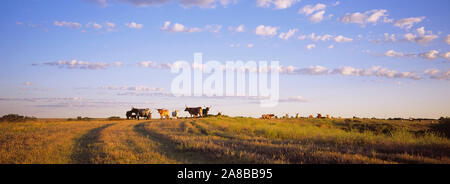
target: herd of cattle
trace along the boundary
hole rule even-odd
[[[322,118],[329,119],[342,119],[342,117],[336,117],[338,118],[328,115],[325,116],[327,117],[322,117],[322,115],[320,114],[316,114],[318,115],[314,118],[320,119],[324,119]],[[261,119],[270,119],[274,118],[276,119],[279,117],[273,114],[263,114],[261,117]],[[301,118],[298,112],[295,117],[290,116],[292,117],[290,118]],[[312,119],[315,117],[312,115],[310,115],[306,118]],[[289,118],[289,115],[287,114],[282,118]]]
[[[127,119],[135,119],[139,120],[141,117],[146,119],[148,120],[152,118],[152,113],[150,109],[148,108],[144,109],[140,109],[132,107],[132,109],[131,110],[126,112],[126,115]],[[206,108],[198,107],[188,107],[186,106],[185,110],[189,113],[191,117],[204,117],[208,116],[208,113],[211,107],[204,107]],[[165,109],[157,109],[157,112],[160,114],[161,120],[166,119],[170,119],[170,114],[169,110]],[[172,110],[172,118],[178,119],[178,110],[174,110],[173,112]]]
[[[126,112],[126,115],[127,119],[135,119],[139,120],[141,117],[146,119],[148,120],[152,118],[152,113],[150,109],[148,108],[144,109],[140,109],[132,107],[132,109],[131,110]],[[187,105],[184,111],[185,111],[189,113],[191,117],[197,118],[200,117],[207,117],[209,111],[211,107],[187,107]],[[160,115],[161,120],[166,119],[171,119],[169,110],[165,109],[156,109],[157,111]],[[279,117],[274,114],[263,114],[260,119],[274,119],[272,118],[279,119],[277,118]],[[329,119],[341,119],[341,117],[333,117],[329,115],[325,115],[327,116],[323,118],[321,114],[317,114],[316,118],[320,119],[324,118]],[[174,110],[171,114],[173,119],[178,119],[178,110]],[[295,117],[290,116],[292,117],[290,118],[301,118],[298,112]],[[289,118],[289,117],[288,113],[282,118]],[[311,119],[314,118],[311,114],[307,117]],[[220,111],[218,115],[221,115]]]

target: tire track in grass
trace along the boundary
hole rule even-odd
[[[107,158],[103,163],[136,164],[162,164],[177,163],[176,161],[170,159],[156,151],[159,147],[159,143],[146,138],[141,136],[134,131],[134,127],[140,122],[136,121],[126,121],[117,124],[114,126],[102,131],[101,139],[104,143],[104,150],[106,154]]]
[[[134,126],[134,131],[138,134],[160,144],[157,151],[169,158],[176,161],[180,163],[194,164],[215,163],[221,162],[207,155],[203,155],[195,152],[182,152],[176,147],[178,147],[177,143],[173,142],[167,137],[162,134],[146,129],[145,125],[152,122],[144,122],[138,124]]]
[[[100,127],[89,130],[86,134],[83,135],[79,138],[76,141],[74,150],[71,156],[72,161],[77,164],[86,164],[99,163],[97,162],[106,156],[106,155],[101,149],[101,144],[103,144],[104,143],[98,139],[100,139],[101,131],[115,124],[111,123]]]

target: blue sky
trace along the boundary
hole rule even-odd
[[[0,62],[0,114],[16,113],[41,117],[63,117],[86,116],[94,117],[123,116],[125,111],[132,106],[183,110],[185,105],[195,106],[212,105],[212,113],[222,112],[234,116],[258,116],[262,113],[313,115],[319,113],[347,117],[421,117],[436,118],[450,115],[449,79],[450,43],[449,11],[450,2],[446,0],[418,1],[405,0],[385,1],[326,0],[322,1],[270,0],[245,1],[241,0],[68,0],[64,1],[48,0],[5,0],[0,8]],[[203,52],[204,61],[217,60],[224,63],[229,60],[278,60],[282,66],[296,69],[280,75],[280,93],[282,101],[275,108],[261,108],[254,100],[242,98],[173,97],[169,94],[171,81],[176,75],[166,69],[145,65],[151,62],[159,66],[179,60],[192,61],[194,52]]]

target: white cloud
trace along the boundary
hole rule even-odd
[[[296,3],[301,1],[299,0],[257,0],[257,6],[262,7],[268,8],[274,6],[275,9],[285,9],[290,7]]]
[[[157,66],[157,63],[152,61],[142,61],[138,63],[139,66],[144,67],[146,68],[151,67],[153,68]]]
[[[131,23],[126,23],[125,25],[130,28],[135,29],[141,29],[143,26],[143,24],[139,24],[135,22],[129,22]]]
[[[231,27],[233,26],[228,27],[228,31],[229,30],[234,33],[239,32],[245,32],[245,25],[242,24],[236,27]]]
[[[227,6],[229,4],[233,4],[231,3],[236,4],[238,0],[220,0],[220,4],[224,6]]]
[[[111,22],[106,22],[105,24],[107,32],[108,31],[112,31],[116,28],[116,24]]]
[[[416,30],[416,32],[419,34],[417,35],[410,33],[403,34],[406,41],[419,43],[420,44],[425,45],[429,43],[438,38],[438,36],[431,33],[433,32],[429,31],[425,31],[425,28],[423,27],[421,27]],[[425,34],[428,33],[428,35]]]
[[[385,17],[389,16],[387,14],[387,10],[382,9],[380,10],[372,10],[371,15],[365,20],[369,23],[371,23],[376,24],[381,17]]]
[[[387,16],[388,18],[387,10],[381,9],[376,9],[368,11],[361,13],[362,12],[348,13],[343,17],[340,20],[345,23],[354,23],[364,25],[368,23],[373,23],[371,24],[376,25],[380,20],[385,23],[393,22],[392,21],[392,19],[388,19]]]
[[[429,76],[429,77],[433,79],[444,80],[450,80],[450,70],[444,71],[441,72],[440,70],[436,69],[428,69],[423,72]]]
[[[240,44],[233,44],[235,43],[229,45],[230,48],[240,47]]]
[[[201,8],[216,8],[218,3],[219,4],[223,6],[226,6],[230,4],[236,4],[237,2],[237,0],[179,0],[180,5],[186,8],[197,6]]]
[[[309,66],[311,67],[295,69],[290,73],[294,74],[298,74],[315,75],[319,75],[330,74],[331,72],[330,70],[325,67],[321,66]]]
[[[199,32],[203,31],[199,28],[189,28],[184,26],[184,25],[177,23],[176,23],[171,26],[171,22],[170,21],[166,21],[164,25],[161,29],[162,31],[169,32],[184,32],[188,33]]]
[[[323,10],[327,7],[325,6],[327,5],[319,3],[313,6],[311,5],[307,5],[302,8],[297,12],[300,14],[304,14],[308,16],[312,14],[317,11]]]
[[[89,28],[91,27],[98,30],[99,28],[100,30],[103,26],[102,25],[95,22],[91,22],[87,24],[86,27]]]
[[[401,52],[397,52],[393,50],[388,50],[390,51],[387,51],[384,55],[388,57],[401,57],[405,55]]]
[[[347,23],[352,23],[365,24],[365,20],[367,16],[364,14],[359,12],[355,12],[357,13],[347,14],[343,17],[341,19],[342,22]]]
[[[450,45],[450,34],[446,36],[445,41],[446,43]]]
[[[385,37],[384,41],[389,42],[396,42],[397,40],[394,34],[390,34],[390,36],[388,33],[384,33],[384,37]]]
[[[338,6],[340,3],[340,1],[337,1],[331,5],[335,6]]]
[[[211,25],[207,25],[205,26],[205,30],[206,30],[213,33],[219,33],[222,28],[222,25],[213,24]]]
[[[84,27],[87,28],[91,28],[96,30],[100,30],[103,29],[107,31],[111,31],[115,30],[116,26],[116,24],[111,22],[106,22],[103,24],[95,22],[88,22]],[[79,29],[83,27],[80,23],[76,22],[64,21],[54,21],[53,25],[55,26],[62,27],[66,27],[75,29]],[[82,32],[86,32],[86,30],[81,30]]]
[[[124,86],[120,87],[112,86],[104,86],[100,87],[100,89],[109,90],[124,90],[131,91],[148,92],[161,92],[165,90],[162,88],[147,87],[147,86],[140,85],[138,86]]]
[[[354,40],[352,38],[348,38],[341,35],[338,36],[337,35],[334,39],[335,42],[340,43],[350,42]]]
[[[72,28],[79,29],[83,26],[80,23],[76,22],[60,21],[54,21],[53,25],[55,26],[62,27],[64,27],[62,26]]]
[[[432,50],[421,54],[419,54],[419,56],[426,59],[433,60],[437,58],[439,53],[440,52],[436,50]]]
[[[323,20],[323,16],[325,13],[325,11],[323,10],[321,11],[319,11],[317,12],[311,16],[310,16],[309,20],[312,22],[317,23],[322,21]]]
[[[165,63],[159,64],[153,61],[142,61],[138,63],[138,65],[144,68],[148,68],[163,69],[169,69],[173,66],[172,65],[171,63]]]
[[[408,30],[410,29],[416,24],[420,22],[426,18],[424,17],[413,17],[409,18],[406,18],[398,20],[394,23],[394,26],[401,27],[399,28],[404,28]]]
[[[293,66],[280,66],[275,70],[278,70],[280,74],[295,75],[295,74],[302,75],[330,75],[357,76],[369,76],[389,78],[406,78],[408,79],[419,80],[423,78],[420,75],[413,72],[399,72],[395,70],[391,70],[378,66],[374,66],[370,68],[365,69],[361,69],[349,66],[339,67],[341,68],[329,69],[325,67],[317,65],[304,68],[300,68]],[[170,69],[171,65],[170,63],[164,64],[159,64],[150,60],[145,62],[140,62],[139,65],[143,67],[147,67],[161,69]],[[249,72],[254,72],[258,71],[258,68],[249,68],[245,67],[239,69],[245,69]],[[203,70],[206,64],[199,66],[192,65],[193,68]],[[261,71],[269,71],[275,68],[268,67],[267,70],[260,70]],[[227,70],[226,65],[222,65],[222,70]],[[234,67],[233,70],[237,70]]]
[[[372,76],[390,78],[407,78],[415,80],[419,80],[423,78],[419,75],[415,73],[409,72],[400,72],[393,70],[386,69],[379,66],[374,66],[368,69],[360,69],[352,67],[346,66],[348,67],[344,67],[333,70],[329,73],[338,74],[349,76]]]
[[[272,37],[277,34],[277,32],[279,28],[280,27],[276,27],[260,25],[255,29],[255,34],[261,36],[265,37],[268,36]]]
[[[248,44],[247,47],[249,48],[253,48],[254,46],[254,44]]]
[[[309,50],[311,50],[317,46],[314,44],[309,44],[305,47]]]
[[[414,42],[416,38],[416,35],[415,35],[411,33],[406,33],[404,36],[405,40]]]
[[[306,35],[301,35],[296,38],[300,40],[305,40],[306,39]]]
[[[122,2],[129,3],[136,6],[143,7],[158,5],[160,5],[169,2],[173,0],[118,0],[116,1]]]
[[[295,33],[299,30],[297,29],[289,29],[289,31],[284,33],[284,32],[279,34],[279,38],[286,40],[290,40],[288,39],[296,34]]]
[[[108,4],[107,0],[88,0],[88,1],[98,4],[102,6],[104,6],[108,5]]]
[[[439,37],[436,35],[425,35],[423,36],[417,37],[417,42],[421,44],[427,44],[429,43]]]
[[[444,53],[443,52],[440,56],[439,54],[440,52],[436,50],[432,50],[422,53],[417,54],[413,53],[407,53],[399,52],[392,50],[388,50],[387,52],[383,54],[384,56],[391,57],[402,57],[415,58],[419,57],[424,59],[433,60],[438,58],[439,57],[449,60],[450,58],[450,52]],[[380,54],[375,54],[378,55]]]
[[[312,22],[317,23],[322,21],[324,17],[326,5],[324,4],[319,3],[313,6],[311,5],[307,5],[300,9],[299,9],[298,13],[301,14],[303,14],[307,16],[310,16],[309,19]]]
[[[223,6],[229,5],[229,4],[238,2],[236,1],[238,0],[178,0],[177,3],[183,7],[186,8],[197,6],[201,8],[214,8],[219,4]],[[173,2],[175,0],[113,0],[90,0],[88,1],[93,2],[102,6],[106,6],[112,2],[118,2],[127,3],[136,6],[140,7],[157,6],[169,3],[169,2]]]
[[[425,29],[423,26],[415,30],[420,34],[418,35],[424,35],[425,33]]]
[[[322,35],[323,36],[319,35],[316,36],[315,33],[311,33],[308,37],[310,39],[314,41],[326,41],[330,40],[333,36],[328,34]]]
[[[450,52],[447,52],[440,55],[440,56],[445,59],[450,60]]]
[[[105,62],[89,62],[77,60],[73,60],[69,61],[65,60],[59,60],[61,61],[53,62],[48,62],[40,64],[33,64],[33,66],[43,65],[52,66],[56,66],[60,68],[77,69],[88,69],[92,70],[105,69],[112,67],[120,67],[122,66],[122,62],[107,63]]]
[[[290,102],[288,103],[297,102],[308,102],[308,100],[301,96],[293,96],[291,97],[285,98],[281,98],[280,97],[279,102]]]
[[[329,45],[328,48],[330,49],[334,48],[334,45]]]

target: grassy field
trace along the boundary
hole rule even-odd
[[[0,163],[147,163],[261,163],[265,164],[280,163],[366,163],[388,164],[405,163],[450,163],[450,139],[433,130],[438,120],[430,121],[373,120],[367,119],[361,120],[313,119],[280,119],[266,120],[250,118],[209,117],[198,119],[158,120],[109,120],[103,119],[84,121],[70,121],[59,119],[39,119],[34,121],[18,122],[0,122]]]

